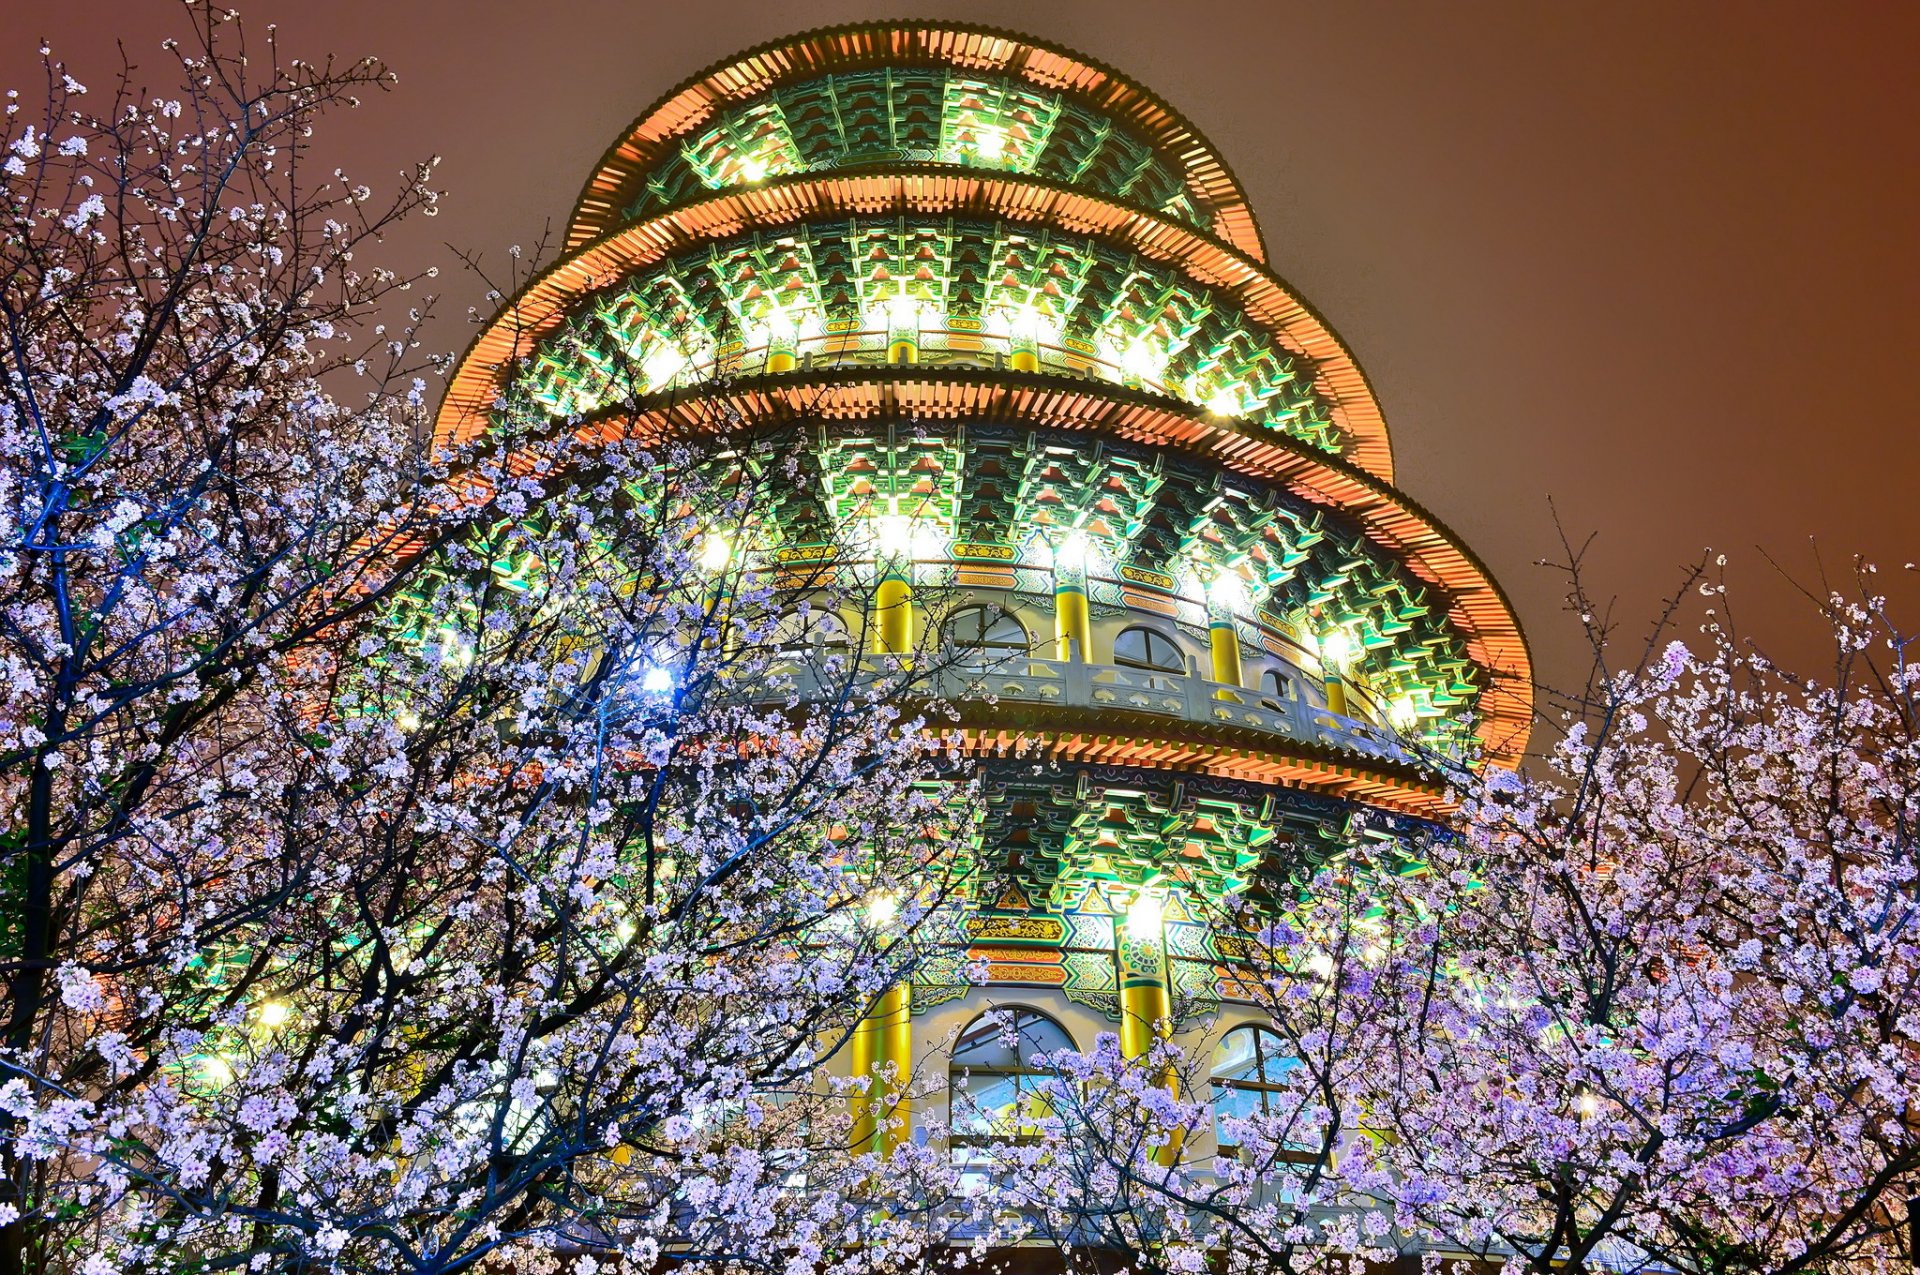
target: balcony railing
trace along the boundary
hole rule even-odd
[[[1408,765],[1420,764],[1388,731],[1293,698],[1281,699],[1243,687],[1211,681],[1191,671],[1185,674],[1117,665],[1051,660],[1016,655],[947,664],[923,676],[917,685],[930,695],[953,701],[983,700],[1104,711],[1147,713],[1189,723],[1248,729],[1299,743],[1342,749],[1366,757]],[[824,692],[832,679],[819,677],[817,659],[777,666],[776,672],[791,675],[802,699]],[[863,656],[857,676],[881,675],[887,657]]]

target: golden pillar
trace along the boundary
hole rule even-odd
[[[1354,652],[1353,640],[1344,629],[1336,627],[1321,636],[1317,643],[1328,708],[1333,714],[1348,715],[1348,706],[1344,682],[1346,670]]]
[[[852,1042],[852,1074],[871,1081],[865,1092],[852,1094],[852,1149],[856,1154],[871,1150],[884,1155],[903,1140],[910,1128],[911,1106],[904,1094],[912,1066],[911,983],[905,979],[879,996],[855,1029]],[[895,1074],[890,1082],[874,1072],[891,1062]]]
[[[1061,661],[1092,662],[1091,627],[1086,575],[1086,544],[1084,533],[1074,531],[1054,550],[1056,658]]]
[[[1145,890],[1137,894],[1117,938],[1121,1014],[1120,1043],[1123,1056],[1130,1059],[1145,1057],[1157,1042],[1170,1038],[1172,1009],[1164,939],[1164,924],[1157,896]],[[1177,1159],[1180,1147],[1180,1132],[1174,1131],[1169,1141],[1155,1156],[1160,1163],[1171,1164]],[[1177,1095],[1178,1079],[1171,1065],[1160,1076],[1160,1084]]]
[[[917,364],[921,322],[921,308],[917,302],[903,294],[888,304],[887,313],[888,340],[887,361],[892,364]]]
[[[876,651],[880,654],[905,655],[911,652],[913,643],[912,602],[912,587],[905,577],[906,565],[890,558],[875,592],[875,623]]]
[[[1343,678],[1338,671],[1329,671],[1326,676],[1324,682],[1328,709],[1331,713],[1344,716],[1349,715]]]
[[[1242,668],[1240,642],[1232,616],[1219,607],[1209,607],[1209,637],[1213,680],[1226,686],[1239,687],[1242,683]],[[1232,692],[1223,689],[1215,692],[1215,697],[1221,699],[1233,699]]]

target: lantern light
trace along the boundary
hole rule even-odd
[[[946,539],[939,526],[929,519],[921,519],[899,514],[889,514],[874,518],[871,531],[873,546],[879,556],[889,558],[913,558],[922,559],[938,557],[944,550]]]
[[[1083,531],[1075,530],[1065,537],[1053,550],[1053,566],[1056,571],[1081,572],[1085,570],[1089,552],[1088,538]]]
[[[704,538],[698,552],[697,560],[700,567],[707,572],[716,573],[725,569],[731,560],[732,548],[726,537],[718,533],[711,533]]]
[[[1214,607],[1223,611],[1231,611],[1244,605],[1246,598],[1245,581],[1233,570],[1222,570],[1217,572],[1207,586],[1207,597]]]
[[[920,302],[903,292],[887,302],[885,308],[888,323],[891,328],[897,330],[919,330],[922,307]]]
[[[1343,629],[1333,628],[1319,637],[1319,652],[1323,663],[1329,666],[1336,672],[1344,671],[1353,657],[1353,644],[1351,636]]]
[[[1121,370],[1127,375],[1142,380],[1156,380],[1162,371],[1162,358],[1150,342],[1143,338],[1135,341],[1126,348],[1120,359]]]
[[[1129,936],[1139,941],[1157,943],[1163,940],[1163,903],[1157,892],[1150,888],[1141,888],[1134,896],[1129,906],[1126,917],[1126,926]]]

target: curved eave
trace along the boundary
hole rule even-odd
[[[950,23],[867,23],[817,29],[761,45],[716,64],[673,89],[637,119],[605,153],[577,199],[569,224],[567,244],[569,251],[613,230],[644,178],[676,142],[727,104],[752,97],[782,83],[827,73],[888,64],[930,64],[1018,76],[1041,88],[1070,94],[1140,129],[1160,151],[1182,163],[1190,185],[1213,209],[1215,233],[1255,260],[1266,261],[1265,244],[1241,187],[1215,149],[1184,116],[1152,92],[1105,65],[1063,47],[992,27]]]
[[[1428,773],[1329,747],[1304,744],[1245,729],[1174,722],[1145,713],[1054,709],[955,701],[965,748],[976,755],[1032,758],[1037,753],[1059,763],[1121,766],[1207,776],[1317,792],[1421,818],[1436,819],[1452,810],[1444,784]]]
[[[1284,490],[1357,522],[1369,540],[1446,599],[1448,620],[1466,643],[1468,655],[1490,678],[1477,706],[1476,733],[1489,763],[1513,768],[1523,756],[1534,716],[1531,656],[1511,604],[1481,562],[1445,526],[1404,493],[1351,465],[1294,440],[1123,388],[992,369],[902,367],[846,368],[742,378],[689,395],[666,394],[641,402],[636,409],[578,423],[574,437],[589,448],[617,437],[652,439],[699,434],[721,419],[735,429],[803,421],[854,421],[892,418],[1017,420],[1064,432],[1081,431],[1182,452]]]
[[[437,443],[465,441],[484,429],[495,397],[494,371],[531,352],[579,297],[686,249],[756,228],[771,229],[829,215],[872,215],[888,212],[980,215],[1055,227],[1117,243],[1159,264],[1179,269],[1197,283],[1227,293],[1282,346],[1313,367],[1313,383],[1347,442],[1348,461],[1390,483],[1393,475],[1391,450],[1382,412],[1360,365],[1333,330],[1294,292],[1264,268],[1224,243],[1171,221],[1050,183],[1004,175],[948,171],[804,176],[721,194],[621,229],[574,251],[536,278],[491,321],[463,355],[436,420]]]

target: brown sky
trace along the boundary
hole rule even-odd
[[[399,89],[333,129],[323,145],[341,162],[377,179],[417,154],[443,154],[444,213],[394,246],[397,253],[446,255],[445,242],[493,255],[563,220],[593,161],[626,123],[677,81],[737,49],[810,26],[888,16],[941,16],[1012,27],[1076,47],[1145,81],[1215,140],[1247,188],[1278,272],[1307,296],[1354,348],[1385,406],[1402,485],[1472,544],[1516,600],[1545,677],[1562,683],[1579,670],[1557,580],[1530,563],[1555,549],[1547,497],[1577,533],[1600,532],[1595,577],[1636,623],[1649,616],[1679,564],[1710,545],[1729,554],[1747,628],[1796,663],[1816,661],[1815,628],[1759,556],[1764,548],[1811,576],[1810,534],[1832,566],[1862,552],[1891,570],[1920,557],[1911,515],[1920,462],[1910,385],[1920,344],[1920,77],[1912,73],[1920,6],[1887,4],[1404,4],[1197,0],[987,0],[773,3],[759,0],[239,0],[251,23],[279,22],[284,46],[301,56],[380,54],[401,74]],[[0,84],[33,84],[34,39],[52,37],[81,79],[105,84],[113,35],[158,71],[157,41],[180,23],[166,0],[0,4]]]

